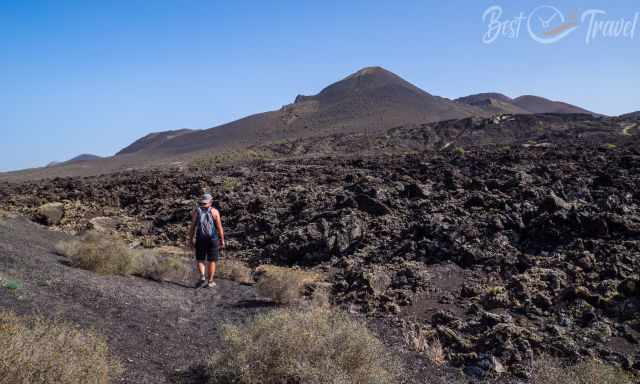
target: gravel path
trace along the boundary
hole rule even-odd
[[[192,368],[205,363],[207,356],[216,349],[218,342],[217,332],[222,323],[245,319],[268,307],[269,303],[259,300],[253,287],[243,286],[231,281],[219,280],[215,289],[193,289],[188,281],[165,282],[159,283],[136,277],[102,276],[65,265],[64,258],[54,253],[54,246],[57,241],[67,238],[64,234],[47,230],[20,217],[0,220],[0,278],[21,280],[25,286],[16,292],[0,288],[0,308],[9,309],[21,314],[39,314],[48,318],[60,318],[81,326],[95,328],[106,337],[112,350],[123,363],[125,374],[122,382],[135,383],[197,382],[201,372]]]

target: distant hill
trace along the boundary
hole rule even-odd
[[[533,113],[554,113],[577,114],[585,113],[586,114],[596,115],[596,113],[587,110],[567,103],[556,101],[552,101],[542,97],[530,95],[524,95],[513,100],[513,104],[518,106]]]
[[[46,167],[51,167],[69,164],[72,164],[85,161],[90,161],[95,160],[102,159],[102,157],[96,155],[90,154],[82,154],[68,160],[60,162],[58,161],[53,161],[47,164]]]
[[[640,111],[636,111],[636,112],[629,113],[621,115],[618,117],[629,119],[640,119]]]
[[[133,142],[133,143],[116,153],[118,155],[132,153],[142,150],[151,150],[163,144],[183,135],[195,132],[195,130],[187,129],[182,129],[178,130],[172,130],[154,133],[151,133]]]
[[[102,157],[96,155],[90,154],[82,154],[75,157],[64,162],[65,163],[70,163],[83,161],[87,161],[101,159]]]
[[[495,113],[521,114],[538,113],[585,114],[597,115],[597,114],[582,108],[564,102],[554,101],[538,96],[526,95],[513,99],[505,95],[498,93],[481,93],[460,98],[455,101],[457,101],[481,108],[488,112]]]
[[[210,153],[243,148],[267,148],[274,153],[293,153],[297,156],[306,154],[312,142],[316,153],[322,154],[326,146],[330,152],[341,153],[325,141],[327,137],[350,136],[349,146],[339,147],[345,154],[357,153],[358,148],[370,149],[375,141],[383,142],[390,130],[429,126],[433,132],[423,134],[438,140],[427,145],[459,142],[465,145],[481,145],[494,142],[501,143],[524,137],[529,138],[529,134],[511,132],[514,127],[508,124],[490,132],[475,126],[474,119],[490,118],[498,113],[529,116],[532,120],[514,120],[522,123],[531,121],[552,122],[558,119],[580,120],[596,114],[579,107],[535,96],[522,96],[514,99],[499,93],[483,93],[452,100],[430,94],[382,67],[368,67],[357,71],[323,89],[315,95],[298,95],[293,102],[273,111],[259,113],[212,128],[201,130],[179,129],[148,134],[122,149],[114,156],[101,158],[93,155],[82,155],[52,167],[11,172],[0,175],[0,179],[18,179],[81,175],[93,175],[134,169],[169,166],[184,167],[194,159]],[[607,136],[612,131],[608,124],[619,124],[607,121],[597,123],[607,127],[603,130]],[[549,118],[535,115],[540,113],[551,114]],[[428,125],[442,121],[444,125]],[[615,125],[618,132],[625,127]],[[462,122],[453,124],[449,120],[457,120]],[[577,131],[577,135],[586,135]]]
[[[456,99],[456,101],[475,106],[493,114],[499,113],[516,114],[529,114],[531,112],[519,107],[513,103],[513,99],[505,95],[498,93],[481,93]]]
[[[178,154],[210,148],[253,145],[277,139],[303,137],[329,133],[376,132],[399,125],[421,123],[475,116],[484,116],[488,113],[480,108],[432,95],[390,72],[380,67],[366,67],[329,86],[316,95],[310,96],[298,95],[292,104],[285,105],[279,110],[255,114],[217,127],[199,131],[183,131],[175,136],[166,132],[148,135],[117,153],[152,153]]]

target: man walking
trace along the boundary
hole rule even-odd
[[[198,271],[200,272],[200,278],[195,287],[215,287],[214,277],[217,263],[220,257],[220,250],[224,248],[225,244],[224,239],[224,233],[221,222],[221,217],[219,211],[211,206],[213,199],[210,194],[206,193],[202,197],[197,208],[193,211],[191,224],[188,231],[188,246],[192,249],[195,245],[195,253]],[[208,262],[208,269],[204,264]],[[205,271],[208,273],[205,278]]]

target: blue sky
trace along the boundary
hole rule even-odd
[[[490,5],[503,7],[502,20],[529,13],[542,4],[556,5],[565,14],[597,7],[607,12],[605,18],[632,19],[640,7],[636,0],[616,1],[496,1],[271,1],[45,1],[1,0],[0,13],[0,171],[38,166],[84,153],[110,155],[149,132],[185,128],[207,128],[257,112],[275,109],[294,100],[296,94],[315,94],[324,87],[365,66],[380,65],[433,94],[453,98],[477,92],[496,91],[510,95],[535,94],[573,103],[604,114],[618,114],[640,109],[640,24],[634,38],[598,38],[586,45],[586,23],[556,44],[544,45],[532,40],[523,25],[518,39],[500,38],[488,45],[481,41],[488,28],[481,16]]]

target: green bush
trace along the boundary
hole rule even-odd
[[[13,279],[5,282],[4,281],[3,287],[12,291],[22,289],[23,285],[21,281]]]
[[[453,152],[458,156],[464,156],[465,154],[465,149],[461,147],[456,147]]]
[[[209,358],[210,383],[265,384],[298,383],[313,384],[378,384],[397,383],[397,361],[386,352],[382,343],[361,323],[350,318],[346,314],[317,307],[303,310],[279,310],[259,315],[247,324],[241,325],[224,325],[222,331],[223,349]]]

